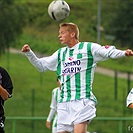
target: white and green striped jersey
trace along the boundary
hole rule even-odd
[[[53,88],[52,94],[52,98],[51,102],[50,107],[51,108],[57,111],[57,105],[59,101],[60,95],[60,88],[58,87],[54,89]]]
[[[47,118],[47,121],[51,122],[53,118],[53,124],[52,125],[53,127],[57,127],[57,108],[60,96],[60,88],[58,87],[54,89],[53,88],[51,101],[50,108],[51,108],[49,114]]]
[[[50,57],[37,58],[35,54],[31,51],[27,53],[26,54],[31,63],[41,72],[48,70],[57,71],[57,76],[60,80],[61,86],[61,95],[60,102],[62,102],[79,99],[86,98],[92,99],[96,102],[97,101],[95,97],[92,92],[92,84],[93,82],[96,65],[99,61],[103,61],[108,59],[111,58],[120,58],[125,56],[125,51],[119,50],[117,49],[113,46],[102,46],[96,43],[86,42],[80,42],[71,48],[67,47],[60,48],[60,49],[56,51],[53,55],[49,56]]]

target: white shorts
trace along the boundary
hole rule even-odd
[[[57,132],[64,132],[62,131],[72,132],[74,129],[74,125],[77,124],[87,121],[89,122],[90,121],[96,116],[96,113],[95,102],[89,99],[79,99],[81,100],[76,100],[67,102],[59,103],[58,106],[57,112],[58,116],[57,127]]]

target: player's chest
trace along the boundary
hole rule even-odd
[[[82,50],[77,50],[75,51],[68,51],[63,53],[61,59],[60,58],[60,63],[62,68],[76,67],[80,67],[81,65],[81,67],[85,64],[86,64],[87,59],[88,61],[88,56],[87,52],[86,52]]]

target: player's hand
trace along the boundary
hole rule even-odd
[[[133,51],[129,49],[127,49],[125,53],[126,56],[133,56]]]
[[[30,48],[28,44],[26,44],[23,46],[21,51],[24,52],[29,52],[30,50]]]
[[[133,109],[133,103],[132,103],[127,107]]]
[[[49,130],[51,126],[51,123],[48,121],[46,121],[46,126]]]

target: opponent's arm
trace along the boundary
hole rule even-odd
[[[7,91],[8,90],[4,89],[0,84],[0,95],[4,101],[8,99],[10,95]]]

